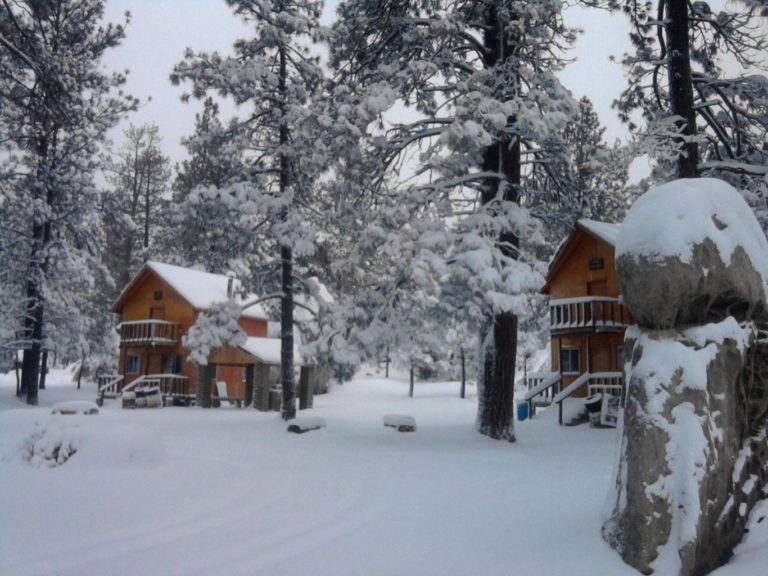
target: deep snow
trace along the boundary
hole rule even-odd
[[[0,375],[0,572],[3,576],[240,575],[490,575],[636,575],[600,538],[602,511],[612,477],[616,430],[557,426],[555,410],[517,424],[515,445],[491,440],[474,431],[476,398],[460,399],[458,383],[418,383],[414,399],[408,398],[408,381],[364,376],[315,399],[316,409],[302,414],[325,419],[328,427],[302,435],[288,434],[278,415],[231,407],[215,409],[179,408],[123,410],[112,400],[95,416],[51,416],[51,405],[58,401],[94,399],[92,384],[77,392],[64,372],[53,372],[38,408],[27,407],[15,400],[13,377]],[[768,511],[765,501],[754,511],[751,531],[731,564],[716,572],[718,576],[764,576],[768,558],[768,521],[757,523]],[[38,430],[67,430],[78,449],[58,467],[36,466],[22,459],[21,444]],[[419,431],[400,435],[381,425],[384,414],[413,415]]]

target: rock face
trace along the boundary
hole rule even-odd
[[[766,301],[766,280],[768,276],[768,245],[756,218],[738,192],[726,183],[713,179],[678,180],[655,188],[637,201],[628,214],[617,238],[616,262],[622,294],[637,323],[645,327],[658,329],[720,321],[730,316],[745,320],[753,319],[768,320]]]
[[[768,245],[752,214],[733,189],[725,183],[703,179],[699,181],[677,181],[651,191],[634,206],[620,232],[617,247],[617,268],[624,299],[638,324],[627,331],[624,348],[629,352],[626,368],[627,395],[622,428],[622,444],[611,511],[603,527],[604,536],[626,562],[646,574],[693,576],[703,575],[723,564],[743,535],[749,513],[768,482],[768,438],[768,338],[761,337],[767,310],[765,290],[768,273]]]

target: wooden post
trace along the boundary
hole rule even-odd
[[[207,365],[198,367],[197,400],[197,406],[204,408],[210,408],[212,405],[212,388],[213,382],[216,376],[216,364],[209,364]]]
[[[270,366],[260,363],[253,365],[254,385],[253,407],[258,410],[266,412],[270,410],[269,385],[269,376]]]
[[[385,368],[385,377],[389,379],[389,369],[390,357],[389,346],[386,347]]]
[[[414,395],[414,369],[413,364],[411,364],[410,371],[410,380],[409,397],[413,397]]]
[[[466,378],[465,365],[465,353],[463,348],[460,349],[461,359],[461,385],[460,396],[463,400],[465,397]]]
[[[15,356],[14,363],[14,368],[16,379],[16,396],[19,397],[21,396],[20,377],[19,371],[21,364],[18,360],[16,351],[14,351]]]
[[[316,369],[313,367],[303,366],[300,368],[299,391],[299,410],[310,409],[314,406],[313,405],[314,377]]]
[[[78,371],[77,384],[77,389],[80,390],[81,388],[81,381],[83,372],[85,369],[85,355],[84,352],[81,358],[81,363]]]
[[[245,366],[245,380],[244,407],[250,406],[253,400],[254,395],[255,381],[255,366],[252,364]]]

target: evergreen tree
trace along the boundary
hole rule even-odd
[[[162,143],[157,125],[130,126],[124,131],[125,141],[116,156],[107,160],[105,168],[111,189],[104,193],[103,209],[106,238],[106,261],[115,280],[118,292],[128,283],[133,275],[155,250],[169,223],[167,219],[170,172],[170,161],[161,151]]]
[[[13,245],[14,273],[11,285],[23,291],[16,296],[23,301],[24,313],[18,324],[25,349],[22,364],[22,389],[28,403],[36,405],[41,354],[47,338],[45,328],[47,319],[55,317],[61,325],[69,318],[83,294],[78,290],[84,282],[91,289],[96,281],[94,270],[98,268],[98,248],[93,235],[93,212],[97,206],[93,177],[99,147],[107,130],[116,124],[124,113],[135,107],[135,100],[112,91],[126,81],[123,74],[105,74],[99,61],[106,51],[118,45],[124,34],[124,25],[102,25],[103,4],[101,0],[53,0],[46,2],[19,0],[0,4],[0,117],[8,138],[22,154],[19,174],[4,192],[4,208],[13,226],[13,240],[1,242],[4,248]],[[66,328],[79,332],[78,323],[70,322]]]
[[[389,288],[380,292],[378,314],[386,316],[382,306],[403,306],[412,282],[422,282],[425,274],[447,275],[455,279],[464,303],[455,311],[473,315],[481,327],[478,429],[482,434],[513,441],[513,393],[518,316],[523,311],[528,294],[539,286],[541,269],[533,263],[527,244],[540,238],[528,213],[520,206],[521,198],[542,192],[542,185],[565,187],[555,161],[564,148],[559,137],[577,106],[555,75],[562,65],[560,53],[574,37],[562,22],[560,1],[546,0],[538,3],[458,0],[435,2],[349,0],[340,5],[331,59],[366,104],[385,112],[396,102],[413,107],[419,116],[409,123],[385,119],[372,143],[372,154],[380,160],[371,188],[383,224],[375,225],[390,246],[404,236],[415,249],[402,255],[416,254],[416,259],[394,267],[403,274],[387,275]]]
[[[648,124],[644,146],[662,163],[662,173],[678,177],[715,176],[729,180],[742,189],[765,192],[763,181],[768,165],[768,152],[764,145],[768,132],[768,112],[767,108],[768,80],[760,73],[768,43],[765,33],[766,3],[762,0],[735,1],[732,9],[713,10],[708,1],[659,0],[640,3],[628,0],[587,0],[587,3],[626,12],[631,19],[634,53],[625,55],[624,62],[629,71],[629,85],[617,102],[621,116],[633,129],[632,112],[639,111]],[[740,69],[736,76],[728,76],[723,62],[725,55],[734,60]]]
[[[254,25],[254,37],[235,42],[233,56],[188,52],[184,60],[176,66],[172,78],[173,82],[191,81],[195,98],[202,98],[210,91],[233,98],[238,105],[248,105],[250,113],[238,123],[248,145],[244,153],[248,159],[247,180],[232,184],[240,204],[240,213],[246,221],[252,222],[252,235],[262,240],[260,253],[276,243],[275,250],[279,250],[282,390],[282,418],[294,419],[296,410],[293,347],[293,292],[294,258],[312,254],[314,248],[313,235],[301,213],[309,206],[317,166],[325,160],[313,144],[311,115],[307,115],[307,104],[323,82],[318,59],[310,54],[308,44],[318,37],[321,2],[314,0],[268,0],[260,3],[247,0],[226,0],[237,15]],[[266,263],[258,259],[259,253],[240,255],[244,271]],[[249,273],[245,284],[254,284]],[[266,262],[268,267],[275,262],[274,257]]]

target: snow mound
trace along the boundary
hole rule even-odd
[[[51,411],[54,414],[70,415],[75,414],[93,415],[99,413],[98,407],[94,402],[88,401],[66,401],[53,404]]]
[[[324,418],[320,417],[310,417],[307,416],[303,417],[299,417],[293,420],[288,426],[287,431],[299,434],[318,429],[325,428],[327,424]]]
[[[708,238],[717,246],[722,260],[727,266],[736,247],[742,247],[755,267],[763,277],[764,285],[768,283],[768,243],[753,213],[738,191],[726,182],[711,178],[676,180],[651,189],[636,201],[623,223],[616,242],[616,259],[626,254],[660,260],[669,257],[677,257],[683,262],[690,262],[693,255],[693,247]]]
[[[68,468],[75,467],[94,469],[105,469],[155,466],[168,460],[162,440],[146,428],[130,425],[117,425],[106,420],[85,418],[82,415],[64,419],[56,417],[43,424],[37,422],[34,430],[24,441],[21,448],[21,458],[35,467],[56,467],[68,462]]]

